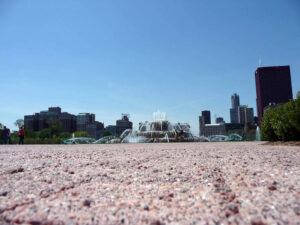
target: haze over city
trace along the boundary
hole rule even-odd
[[[0,53],[1,101],[0,114],[1,122],[12,129],[16,129],[13,123],[17,119],[52,106],[61,106],[63,110],[76,114],[82,112],[91,112],[96,114],[97,119],[106,125],[115,123],[122,113],[129,113],[134,124],[143,121],[152,119],[152,112],[159,110],[167,113],[168,118],[172,121],[189,122],[194,133],[198,133],[198,116],[202,110],[211,110],[213,120],[215,115],[220,116],[229,122],[230,96],[235,92],[239,94],[242,103],[254,108],[256,113],[254,72],[261,62],[262,66],[291,65],[292,82],[294,96],[300,89],[300,4],[298,0],[236,1],[159,1],[79,1],[37,1],[31,0],[17,1],[1,0],[0,5],[0,43],[2,47]]]

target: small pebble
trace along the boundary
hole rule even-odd
[[[83,206],[87,207],[91,207],[90,206],[92,202],[90,199],[85,199],[83,202]]]
[[[0,196],[4,197],[8,195],[8,192],[6,191],[2,191],[4,192],[0,192]]]
[[[149,206],[148,205],[144,205],[143,209],[146,211],[149,211]]]

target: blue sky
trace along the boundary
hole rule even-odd
[[[0,86],[1,92],[0,121],[15,130],[14,121],[26,114],[30,114],[45,109],[49,106],[61,106],[63,110],[76,114],[80,112],[95,112],[97,119],[106,125],[115,123],[123,112],[129,113],[134,123],[152,119],[152,113],[157,110],[166,112],[170,120],[190,123],[194,132],[198,133],[198,116],[201,110],[210,109],[213,117],[222,116],[229,121],[230,95],[235,92],[240,94],[241,103],[254,107],[256,112],[254,72],[261,58],[263,66],[280,65],[291,65],[294,96],[300,88],[300,2],[296,0],[253,0],[249,1],[233,0],[222,1],[212,0],[153,0],[149,1],[133,0],[47,0],[0,0]]]

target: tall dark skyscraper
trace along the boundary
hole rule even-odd
[[[257,103],[257,110],[258,118],[259,124],[263,116],[263,112],[265,107],[271,104],[277,104],[286,102],[293,98],[291,81],[290,66],[276,66],[274,67],[260,67],[256,69],[255,76],[256,85]]]
[[[240,100],[239,95],[235,93],[235,95],[234,93],[231,97],[231,102],[232,108],[238,108],[240,105]]]
[[[238,109],[240,105],[240,102],[239,95],[235,93],[231,97],[231,104],[232,108],[230,110],[230,117],[231,123],[239,123],[238,114]]]
[[[204,121],[204,124],[211,124],[211,114],[209,110],[204,110],[206,111],[202,111],[201,114]]]

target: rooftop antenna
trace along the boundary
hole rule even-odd
[[[262,60],[260,56],[259,59],[259,65],[258,65],[260,68],[262,64]]]

